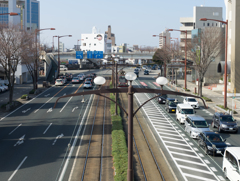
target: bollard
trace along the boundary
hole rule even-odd
[[[84,103],[85,102],[84,98],[84,94],[83,97],[83,98],[81,102]],[[84,90],[83,91],[84,93]]]

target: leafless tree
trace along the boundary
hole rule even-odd
[[[199,96],[202,96],[202,84],[204,77],[205,74],[208,68],[212,61],[222,53],[224,49],[224,34],[222,28],[216,27],[208,27],[204,29],[201,29],[201,32],[197,35],[199,36],[192,37],[192,42],[188,44],[188,55],[192,60],[193,61],[195,66],[198,73]]]
[[[4,69],[7,80],[8,79],[9,83],[8,88],[9,86],[9,104],[11,105],[13,101],[13,94],[15,79],[15,74],[18,65],[21,60],[21,54],[23,50],[26,45],[26,37],[22,36],[22,32],[20,31],[19,30],[19,26],[1,24],[0,27],[0,64]]]

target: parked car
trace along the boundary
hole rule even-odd
[[[195,98],[191,97],[185,97],[183,100],[183,104],[188,104],[192,106],[194,108],[199,108],[199,104],[197,100]]]
[[[62,79],[56,79],[55,82],[55,86],[60,86],[64,85],[64,82],[66,82]]]
[[[205,150],[205,154],[212,154],[214,157],[217,154],[224,154],[225,149],[227,148],[227,144],[224,142],[227,140],[225,140],[217,133],[210,131],[207,131],[200,133],[198,137],[198,142],[199,146],[203,148]]]
[[[5,88],[6,92],[8,90],[8,86],[2,83],[0,83],[0,87],[1,87]]]
[[[223,158],[222,170],[223,170],[225,177],[226,177],[231,181],[239,181],[240,179],[240,147],[227,147],[225,150]]]
[[[223,131],[229,132],[238,133],[238,127],[235,119],[230,115],[226,113],[216,112],[213,116],[212,122],[212,126],[213,128],[217,127],[219,133]]]
[[[85,88],[92,88],[93,87],[91,82],[90,81],[86,81],[83,86]]]
[[[0,86],[0,92],[5,92],[6,90],[4,87]]]
[[[198,138],[198,135],[202,132],[206,131],[210,131],[209,126],[205,119],[202,117],[198,115],[187,115],[186,119],[185,120],[185,131],[189,134],[191,138]]]
[[[149,75],[149,71],[148,70],[144,70],[144,75]]]
[[[179,101],[175,98],[166,98],[165,109],[167,111],[170,113],[170,112],[174,112],[175,114],[177,106],[178,102]]]
[[[187,115],[191,115],[195,114],[193,107],[188,104],[178,104],[177,107],[176,114],[176,118],[178,122],[179,120],[180,124],[185,124],[185,120],[187,116]]]
[[[60,71],[67,71],[69,69],[64,65],[60,65]]]
[[[73,85],[75,83],[79,83],[80,81],[78,77],[73,77],[72,80]]]
[[[59,76],[59,79],[62,79],[64,82],[64,84],[67,83],[67,79],[66,76]]]
[[[165,104],[166,102],[167,96],[168,98],[167,94],[163,94],[160,93],[156,94],[156,97],[158,94],[159,97],[157,99],[158,103],[161,104]]]

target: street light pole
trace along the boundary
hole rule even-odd
[[[57,36],[53,36],[52,48],[52,52],[54,52],[54,37],[59,37]]]
[[[214,19],[202,18],[201,17],[200,21],[206,21],[208,20],[220,22],[226,25],[225,36],[225,68],[224,83],[224,108],[227,108],[227,55],[228,39],[228,20],[224,21]]]

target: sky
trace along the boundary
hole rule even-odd
[[[107,31],[108,25],[111,25],[112,33],[114,33],[116,38],[116,44],[119,45],[126,42],[130,48],[133,45],[158,47],[159,42],[159,38],[151,36],[161,33],[167,28],[172,29],[179,29],[181,25],[180,22],[180,17],[193,17],[193,6],[223,7],[223,21],[226,17],[224,0],[67,0],[40,0],[40,29],[49,28],[55,28],[56,30],[49,30],[41,31],[41,43],[46,44],[51,47],[52,46],[53,36],[72,35],[72,37],[64,37],[60,39],[64,44],[66,48],[73,48],[81,38],[81,34],[90,34],[94,25],[99,31],[99,33],[103,33]],[[171,36],[175,38],[179,38],[179,32],[172,32]],[[57,47],[57,38],[54,38],[54,46]]]

